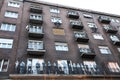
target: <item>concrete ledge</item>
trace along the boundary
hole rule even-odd
[[[120,76],[118,75],[59,75],[49,74],[51,75],[43,74],[10,74],[9,77],[11,79],[16,79],[14,80],[19,79],[24,79],[35,80],[33,79],[37,80],[35,79],[44,80],[79,80],[83,79],[88,80],[94,80],[92,79],[99,80],[104,80],[102,79],[107,80],[109,79],[112,80],[110,79],[115,80],[120,80]]]

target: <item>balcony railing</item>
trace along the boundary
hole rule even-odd
[[[73,29],[83,29],[83,25],[82,22],[77,22],[71,21],[70,24]]]
[[[102,23],[109,24],[111,21],[109,17],[103,16],[99,16],[99,19],[98,20]]]
[[[29,27],[28,32],[28,36],[31,37],[39,38],[43,38],[44,34],[43,32],[43,28],[42,27],[40,28],[35,28],[37,29]]]
[[[117,37],[119,36],[114,35],[110,35],[110,38],[114,45],[116,45],[120,46],[120,38]]]
[[[88,42],[89,40],[89,39],[86,33],[84,32],[74,32],[75,36],[75,40],[78,42]]]
[[[46,51],[47,50],[41,49],[36,49],[28,48],[27,51],[28,54],[31,55],[44,55]]]
[[[37,13],[42,13],[42,8],[38,6],[30,6],[30,12]]]
[[[109,25],[108,26],[104,26],[104,30],[108,33],[117,33],[117,29]]]
[[[40,15],[30,14],[30,23],[41,24],[43,23],[43,19],[42,15]]]
[[[92,59],[96,56],[93,50],[86,48],[80,48],[79,51],[80,49],[80,54],[82,58],[85,58]]]
[[[77,19],[79,19],[79,15],[78,12],[74,11],[68,11],[68,15],[66,15],[70,18]]]
[[[87,65],[81,64],[83,63],[78,63],[73,66],[72,64],[67,67],[61,66],[61,67],[57,65],[51,64],[51,62],[49,66],[47,63],[43,63],[38,66],[40,67],[35,66],[37,65],[31,66],[33,65],[26,65],[28,64],[18,67],[20,69],[16,69],[16,72],[14,73],[19,74],[35,74],[33,75],[38,74],[46,74],[61,75],[103,75],[103,71],[100,66],[95,65],[97,66],[92,66],[92,67]]]

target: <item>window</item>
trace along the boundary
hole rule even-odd
[[[88,24],[88,28],[89,26],[92,31],[93,32],[97,32],[97,27],[95,23],[90,22],[86,24]]]
[[[109,62],[108,65],[109,70],[112,72],[120,72],[120,68],[117,62]]]
[[[19,8],[20,7],[20,3],[16,2],[10,2],[12,1],[8,2],[8,6]]]
[[[50,10],[50,12],[55,13],[60,13],[60,10],[59,9],[55,7],[51,7]]]
[[[111,54],[111,52],[108,47],[104,46],[99,46],[99,51],[100,49],[101,54]]]
[[[80,52],[89,53],[91,53],[91,51],[88,45],[80,44],[78,44],[78,49],[79,47]]]
[[[41,20],[42,20],[42,15],[36,14],[30,14],[30,19]]]
[[[44,60],[43,59],[39,59],[29,58],[27,60],[27,72],[30,73],[35,74],[39,74],[41,70],[42,72],[43,70],[43,66]],[[30,72],[30,70],[31,70],[31,71]]]
[[[38,33],[42,33],[43,31],[43,27],[36,25],[29,25],[29,32]]]
[[[116,21],[113,19],[110,20],[114,23]]]
[[[7,59],[0,59],[0,72],[7,72],[9,63],[9,60]]]
[[[101,34],[97,33],[94,33],[93,35],[94,39],[104,40],[104,39]]]
[[[81,22],[77,20],[70,20],[70,24],[71,23],[75,25],[82,25],[82,22]]]
[[[95,61],[83,61],[83,65],[86,66],[87,71],[91,73],[97,72],[97,67],[96,69],[97,66]],[[82,68],[83,68],[83,67],[82,66]]]
[[[51,22],[56,23],[54,22],[60,21],[58,22],[62,23],[62,20],[58,17],[51,17]]]
[[[67,43],[65,43],[55,42],[55,49],[58,51],[68,51],[68,47]]]
[[[82,15],[86,18],[94,18],[89,14],[84,14]]]
[[[114,23],[120,23],[120,21],[117,19],[112,19],[110,20]]]
[[[120,52],[120,48],[116,48],[118,49],[118,52]]]
[[[64,30],[62,29],[53,29],[53,34],[56,35],[65,35]]]
[[[2,24],[0,28],[0,30],[9,31],[15,31],[16,25],[15,24],[3,23]]]
[[[118,37],[114,35],[110,35],[110,39],[113,41],[120,41]]]
[[[76,38],[87,38],[87,34],[83,31],[84,32],[79,32],[75,31],[74,33]]]
[[[11,39],[6,39],[0,38],[0,48],[10,48],[8,49],[12,48],[13,40]]]
[[[103,26],[105,30],[110,30],[108,29],[113,30],[114,28],[112,26],[104,24]]]
[[[87,23],[90,28],[97,28],[96,24],[91,22]]]
[[[69,9],[68,14],[73,15],[78,15],[78,12],[76,11],[70,10]]]
[[[116,22],[119,23],[120,21],[116,19]]]
[[[58,64],[58,68],[62,70],[65,74],[69,74],[68,63],[68,61],[66,60],[58,60],[57,63]]]
[[[28,48],[34,50],[42,50],[43,48],[43,41],[41,41],[29,40],[28,43]]]
[[[17,12],[7,11],[6,11],[4,16],[6,17],[13,18],[18,18],[18,13]]]

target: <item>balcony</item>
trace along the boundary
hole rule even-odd
[[[108,33],[117,33],[117,29],[109,25],[108,26],[104,26],[104,30]]]
[[[78,49],[80,50],[80,56],[83,58],[94,59],[95,55],[96,56],[94,52],[95,51],[90,50],[92,49],[83,48]]]
[[[73,29],[83,29],[84,26],[83,26],[82,22],[76,22],[72,21],[71,20],[70,25]]]
[[[38,29],[39,28],[36,29],[29,27],[28,32],[28,36],[30,37],[39,38],[43,38],[44,35],[42,27],[40,30],[40,28]]]
[[[111,21],[109,17],[103,16],[99,16],[99,19],[98,20],[102,23],[109,24]]]
[[[27,53],[31,55],[44,55],[46,51],[44,48],[44,44],[43,41],[29,40],[28,43]]]
[[[27,51],[28,54],[31,55],[44,55],[46,51],[47,50],[39,49],[32,49],[28,48]]]
[[[74,32],[75,36],[75,40],[78,42],[88,42],[89,40],[89,39],[86,33],[84,32]]]
[[[30,23],[41,24],[43,23],[43,19],[42,15],[38,15],[32,14],[30,16],[30,22],[29,20]]]
[[[110,35],[110,38],[114,45],[120,46],[120,38],[119,40],[118,36],[114,35]]]
[[[38,6],[30,6],[30,12],[37,13],[42,13],[42,8]]]
[[[67,16],[70,18],[75,19],[79,19],[79,15],[78,12],[74,11],[69,11]]]

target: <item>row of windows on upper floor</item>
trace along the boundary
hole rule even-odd
[[[32,23],[32,20],[38,20],[39,24],[41,20],[41,24],[42,22],[42,16],[40,15],[30,14],[30,20]],[[82,22],[78,20],[70,20],[70,25],[72,25],[76,27],[76,28],[79,27],[79,29],[82,25],[83,26]],[[16,18],[18,17],[18,15],[14,13],[12,13],[8,11],[6,12],[5,13],[5,17]],[[97,31],[97,27],[95,23],[93,22],[89,22],[87,23],[90,28],[95,28],[93,29],[95,30],[91,29],[94,31]],[[60,18],[52,17],[51,18],[51,22],[56,23],[54,22],[59,21],[59,23],[62,23],[62,20]],[[102,25],[106,28],[105,29],[111,28],[109,29],[115,29],[115,28],[108,24],[104,24]],[[15,31],[15,26],[14,24],[14,29],[12,30],[7,30],[10,31]],[[118,26],[117,27],[119,30],[120,28],[119,26]],[[11,17],[11,15],[12,15],[12,16]],[[40,21],[39,22],[39,20],[40,20]],[[12,25],[13,25],[13,24],[12,23]],[[4,25],[3,24],[3,26],[4,26]]]
[[[28,43],[28,49],[30,50],[34,50],[32,51],[37,50],[44,50],[44,45],[43,41],[29,40]],[[10,39],[0,38],[0,48],[2,48],[11,49],[13,45],[13,39]],[[66,43],[59,42],[55,42],[55,49],[58,51],[69,51],[68,44]],[[78,44],[79,51],[82,52],[87,53],[91,53],[94,51],[88,46],[90,45],[82,44]],[[111,53],[110,49],[106,46],[98,46],[99,50],[100,50],[101,54],[111,54]],[[118,50],[120,53],[120,49],[118,46]]]
[[[8,6],[13,7],[19,8],[20,7],[20,3],[15,1],[9,1],[8,4]],[[58,13],[56,14],[60,13],[60,9],[59,9],[56,7],[50,7],[50,12],[53,13]],[[8,11],[10,17],[11,16],[11,18],[17,18],[18,17],[18,13],[16,12],[12,12]],[[68,14],[77,15],[78,15],[77,11],[70,10],[69,12],[68,10]],[[86,18],[93,18],[93,16],[87,13],[88,14],[84,13],[83,16]],[[41,9],[40,6],[31,5],[31,8],[35,8],[37,11],[37,9]],[[120,21],[117,19],[115,19],[111,18],[111,21],[114,22],[119,23]],[[36,11],[35,10],[35,12],[36,12]],[[10,15],[10,14],[11,14],[12,15]]]
[[[49,61],[46,62],[44,59],[30,58],[28,58],[26,63],[22,61],[21,62],[17,61],[15,63],[15,68],[17,68],[17,72],[16,70],[15,70],[19,75],[19,73],[22,74],[25,72],[23,70],[24,70],[23,67],[24,69],[26,65],[26,72],[24,73],[28,74],[42,74],[41,71],[43,71],[45,75],[46,74],[50,74],[52,73],[50,72],[55,72],[53,73],[52,74],[56,73],[54,74],[61,74],[58,72],[60,72],[59,70],[61,67],[61,71],[65,72],[62,74],[85,74],[90,75],[90,74],[94,75],[92,74],[97,75],[95,74],[99,75],[101,74],[103,75],[106,70],[108,68],[110,72],[119,73],[120,71],[120,67],[118,63],[114,61],[115,62],[109,61],[111,62],[106,62],[108,63],[104,65],[106,66],[99,66],[95,61],[87,60],[82,61],[84,62],[78,63],[74,63],[70,60],[58,60],[53,63],[52,63]],[[0,59],[0,72],[7,72],[8,70],[9,65],[10,61],[9,59]],[[50,70],[45,72],[44,71],[44,70]],[[102,69],[103,67],[106,68],[106,69]],[[18,69],[18,67],[19,67],[21,68]],[[46,68],[49,67],[49,69]],[[57,67],[58,69],[56,69]],[[22,72],[21,70],[22,69]],[[79,71],[76,71],[77,70]]]
[[[15,31],[16,25],[14,24],[3,23],[0,28],[0,30],[9,31]],[[43,33],[43,27],[35,25],[29,25],[29,32],[36,33]],[[53,29],[53,34],[56,35],[65,35],[65,33],[63,29]],[[77,31],[74,31],[75,36],[78,37],[86,37],[86,34],[83,32],[78,31],[80,32]],[[99,33],[93,33],[94,40],[95,39],[97,39],[104,40],[103,36]],[[116,36],[114,35],[109,37],[114,41],[119,41],[119,38]],[[94,26],[90,25],[92,23],[88,23],[88,26],[91,28]],[[109,26],[105,26],[106,30],[108,27]],[[114,37],[114,38],[113,39],[113,37]]]

